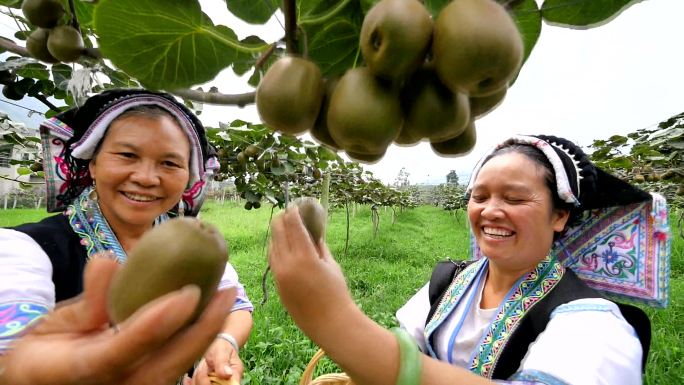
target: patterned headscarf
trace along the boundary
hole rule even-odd
[[[156,106],[166,111],[175,118],[191,143],[190,172],[189,183],[182,196],[185,215],[196,216],[203,202],[208,180],[219,165],[214,149],[208,144],[203,126],[199,120],[191,111],[168,94],[138,89],[119,89],[105,91],[89,98],[82,106],[68,110],[48,119],[41,124],[40,131],[43,148],[43,158],[47,192],[47,207],[49,212],[62,211],[92,183],[88,165],[111,123],[125,112],[139,106]]]
[[[501,142],[488,151],[474,168],[467,189],[469,194],[483,164],[498,150],[511,145],[530,145],[541,151],[550,162],[556,181],[556,192],[562,201],[572,205],[577,217],[554,243],[551,252],[590,286],[617,300],[627,300],[664,308],[669,300],[670,240],[666,200],[661,195],[644,191],[596,167],[579,147],[566,139],[544,135],[526,136],[518,135]],[[474,258],[483,257],[471,233],[471,250]]]

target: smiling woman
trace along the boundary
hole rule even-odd
[[[87,383],[90,376],[112,378],[113,383],[147,383],[133,367],[145,356],[160,356],[154,362],[158,365],[171,365],[172,369],[158,379],[162,383],[171,383],[200,358],[194,378],[208,382],[210,373],[222,379],[241,379],[243,367],[237,350],[247,341],[252,325],[251,312],[253,308],[232,266],[226,261],[218,289],[237,288],[237,301],[226,310],[220,325],[204,325],[206,329],[178,348],[173,338],[151,345],[139,333],[153,334],[158,329],[173,333],[181,325],[148,325],[146,329],[134,321],[121,323],[119,333],[112,334],[106,322],[102,292],[106,290],[116,266],[93,267],[89,265],[106,266],[103,258],[123,264],[142,236],[156,225],[178,215],[196,216],[203,202],[206,184],[218,165],[213,148],[207,143],[204,128],[195,115],[170,95],[142,90],[111,90],[91,97],[81,106],[59,114],[41,124],[47,191],[48,211],[62,213],[39,221],[0,231],[0,383]],[[57,334],[72,336],[53,346],[55,352],[66,351],[85,356],[88,363],[86,373],[75,373],[55,361],[46,367],[31,357],[47,347],[29,326],[49,324],[46,342]],[[130,343],[139,345],[116,350],[121,333]],[[112,356],[87,354],[93,346],[112,352]],[[92,319],[87,326],[68,322],[73,313],[80,319]],[[64,300],[72,300],[62,311],[50,312]],[[62,322],[56,325],[40,319],[46,314]],[[94,277],[92,271],[101,271],[101,282]],[[187,298],[193,290],[181,290]],[[194,310],[194,301],[189,300],[190,311]],[[18,368],[21,361],[24,371],[10,370]],[[144,315],[132,319],[144,321]],[[9,368],[3,374],[2,364]]]

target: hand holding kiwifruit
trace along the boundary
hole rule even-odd
[[[109,291],[108,311],[111,320],[115,323],[121,323],[142,306],[163,295],[191,284],[197,285],[201,290],[201,299],[195,311],[195,317],[200,314],[216,291],[228,258],[227,245],[221,233],[212,225],[190,218],[175,218],[155,227],[144,235],[129,255],[123,267],[115,276]]]
[[[316,244],[325,237],[327,218],[327,213],[323,207],[316,198],[310,197],[301,197],[294,200],[291,205],[295,206],[298,208],[300,216],[307,230]]]

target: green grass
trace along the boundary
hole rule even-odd
[[[344,210],[336,210],[331,214],[327,237],[331,250],[343,268],[352,293],[359,304],[369,316],[384,326],[395,326],[394,311],[428,280],[434,262],[448,257],[462,259],[467,257],[468,244],[467,229],[463,215],[453,216],[439,209],[428,206],[397,213],[396,223],[391,224],[392,210],[380,210],[380,228],[377,239],[373,239],[370,209],[361,206],[351,219],[349,252],[344,256],[346,224]],[[229,242],[231,259],[256,308],[254,315],[255,325],[249,341],[241,355],[248,369],[244,383],[255,384],[297,384],[306,364],[317,349],[295,326],[280,305],[270,275],[267,281],[268,299],[264,305],[260,305],[263,299],[261,279],[267,265],[264,245],[271,211],[265,208],[249,211],[244,210],[241,204],[227,203],[223,206],[209,201],[202,211],[202,219],[218,226]],[[653,337],[645,384],[684,384],[684,240],[675,236],[672,243],[672,265],[670,307],[662,310],[646,309],[652,321]],[[0,226],[7,226],[37,220],[46,215],[42,210],[21,210],[1,211]],[[329,360],[319,363],[319,374],[340,371]]]

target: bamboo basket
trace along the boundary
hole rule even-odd
[[[299,385],[355,385],[346,373],[337,373],[325,374],[313,379],[313,374],[317,364],[320,359],[325,356],[325,352],[321,348],[313,356],[302,374]]]

